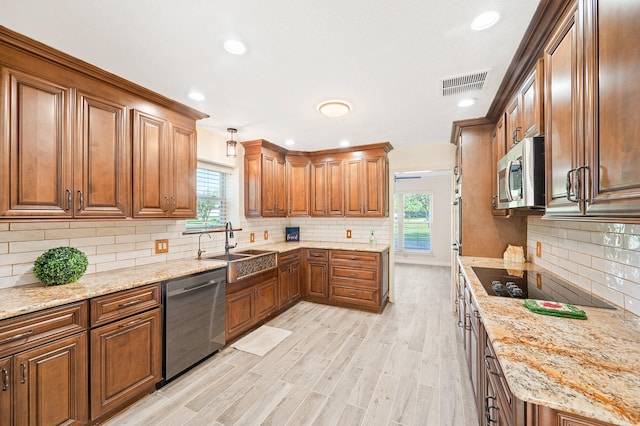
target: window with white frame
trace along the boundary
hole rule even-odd
[[[197,193],[197,219],[187,220],[186,227],[189,230],[203,230],[223,226],[226,222],[228,217],[227,208],[227,186],[228,174],[220,171],[197,167],[196,187]]]
[[[394,199],[394,246],[396,251],[427,253],[432,253],[431,236],[432,224],[433,198],[432,193],[428,192],[396,192]]]

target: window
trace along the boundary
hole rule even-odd
[[[227,193],[226,189],[227,179],[227,174],[223,172],[202,168],[198,168],[196,181],[197,199],[197,219],[187,220],[186,228],[192,230],[214,228],[222,226],[227,222]]]
[[[431,243],[432,199],[432,193],[396,193],[394,200],[394,242],[396,251],[406,251],[428,253],[432,252]]]

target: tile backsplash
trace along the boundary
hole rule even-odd
[[[632,224],[548,220],[529,216],[527,226],[527,260],[539,265],[612,303],[640,316],[640,225]],[[536,257],[536,242],[542,244],[542,257]]]
[[[90,264],[85,274],[197,256],[199,234],[182,235],[185,228],[185,220],[134,220],[112,221],[42,221],[0,223],[0,288],[10,287],[38,282],[33,273],[33,263],[45,250],[60,246],[70,246],[78,248],[87,255]],[[243,219],[232,225],[243,230],[234,233],[238,248],[254,247],[264,244],[284,241],[285,226],[300,226],[301,241],[344,242],[368,242],[371,230],[375,230],[376,242],[389,244],[389,218],[380,219],[278,218]],[[203,236],[201,240],[202,248],[209,254],[224,252],[224,233],[211,233],[211,239]],[[167,239],[169,243],[169,253],[155,254],[155,243],[156,239]],[[352,230],[352,239],[346,239],[346,229]],[[255,243],[249,242],[252,231],[255,235]],[[264,231],[268,231],[268,239],[264,240]]]

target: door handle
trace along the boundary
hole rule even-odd
[[[78,190],[78,198],[79,200],[78,211],[82,211],[84,208],[84,196],[82,191],[80,190]]]

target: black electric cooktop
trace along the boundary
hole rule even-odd
[[[614,307],[595,297],[576,286],[571,284],[557,276],[545,271],[523,271],[481,267],[471,267],[485,289],[488,295],[493,296],[526,299],[533,299],[546,300],[567,303],[574,305],[613,309]]]

